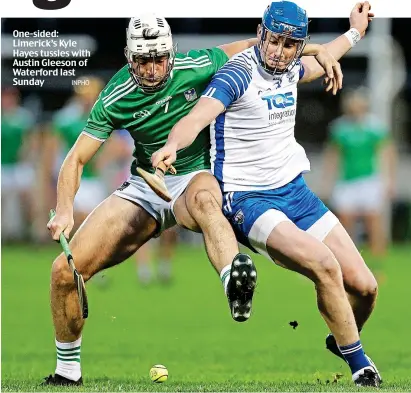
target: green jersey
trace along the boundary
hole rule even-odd
[[[74,144],[87,123],[88,113],[84,111],[80,105],[74,103],[60,110],[54,117],[52,122],[53,130],[58,136],[63,143],[64,148],[67,152]],[[93,160],[84,165],[82,177],[85,178],[91,178],[96,176],[93,166]]]
[[[1,165],[13,165],[20,161],[19,153],[24,140],[33,129],[34,123],[34,118],[32,114],[22,107],[18,107],[13,113],[9,113],[2,111],[1,122]]]
[[[387,130],[377,121],[373,117],[368,116],[361,122],[351,122],[348,118],[342,117],[336,120],[331,127],[331,140],[338,148],[340,152],[340,179],[344,181],[353,180],[371,176],[377,173],[379,169],[378,164],[379,155],[378,152],[381,145],[388,137]]]
[[[136,167],[139,166],[148,171],[153,172],[151,164],[151,155],[165,144],[172,127],[193,108],[213,76],[226,62],[228,58],[224,51],[218,48],[199,50],[191,50],[185,54],[177,53],[172,73],[166,84],[160,91],[152,93],[145,93],[135,85],[126,66],[119,70],[109,82],[98,98],[91,112],[84,130],[88,134],[103,141],[107,139],[114,129],[126,129],[134,140],[134,158],[131,168],[131,173],[137,176]],[[202,131],[190,146],[179,151],[174,165],[178,174],[182,175],[198,170],[210,168],[210,138],[208,132]]]

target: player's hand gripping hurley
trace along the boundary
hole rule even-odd
[[[67,240],[62,232],[60,235],[59,240],[65,254],[71,271],[72,271],[77,290],[80,307],[82,311],[82,316],[85,320],[88,316],[88,303],[86,291],[84,281],[82,275],[78,273],[78,272],[74,264],[74,260],[69,247]],[[54,217],[56,213],[54,209],[51,209],[49,215],[50,220]]]
[[[168,202],[172,201],[172,198],[166,186],[164,179],[166,172],[168,171],[172,174],[176,174],[175,168],[171,165],[168,167],[162,160],[156,168],[154,175],[150,173],[141,168],[137,167],[137,171],[150,187],[159,197]]]

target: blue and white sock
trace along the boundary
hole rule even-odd
[[[350,368],[352,373],[353,374],[362,369],[371,365],[367,357],[365,356],[360,340],[352,344],[344,346],[339,346],[340,351]]]
[[[81,342],[82,338],[80,335],[80,338],[73,342],[65,343],[61,343],[55,340],[56,344],[57,354],[57,364],[56,368],[55,373],[68,379],[76,381],[80,379],[81,375],[80,355],[81,349]]]
[[[220,273],[220,278],[222,283],[224,287],[225,293],[227,293],[227,287],[230,277],[231,268],[231,264],[225,266]]]

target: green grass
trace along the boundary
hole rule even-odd
[[[157,284],[144,289],[137,284],[134,263],[130,260],[106,272],[108,285],[103,287],[92,281],[88,285],[90,314],[83,333],[82,368],[85,384],[82,388],[56,390],[107,391],[363,391],[352,386],[348,365],[325,350],[324,339],[328,331],[316,308],[315,290],[310,282],[294,273],[280,268],[261,257],[255,257],[259,275],[252,316],[248,322],[241,324],[232,321],[219,277],[210,266],[205,253],[202,249],[179,247],[176,257],[174,281],[168,288]],[[51,390],[39,386],[42,378],[54,372],[56,359],[53,328],[49,308],[49,280],[51,263],[59,249],[57,244],[46,248],[2,246],[2,391],[40,391]],[[374,261],[367,256],[371,268],[384,277],[381,281],[379,298],[375,311],[362,334],[362,343],[382,373],[384,381],[383,391],[411,391],[410,301],[411,247],[402,246],[394,248],[384,261]],[[151,366],[159,363],[168,366],[169,380],[162,384],[151,383],[148,374]],[[337,383],[333,383],[335,373],[344,374]],[[288,322],[298,320],[299,326],[294,330]]]

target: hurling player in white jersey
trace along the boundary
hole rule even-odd
[[[308,36],[308,19],[305,11],[291,1],[277,1],[267,7],[258,30],[259,44],[235,56],[217,72],[192,111],[175,125],[165,146],[151,156],[154,168],[163,160],[167,166],[174,162],[177,151],[189,145],[207,125],[211,124],[211,156],[214,174],[220,184],[224,199],[224,213],[231,223],[239,241],[253,250],[266,256],[282,266],[300,273],[313,281],[317,294],[319,310],[332,333],[325,339],[329,350],[346,361],[351,369],[353,382],[361,386],[380,386],[381,378],[373,362],[363,351],[359,333],[373,309],[377,293],[377,283],[344,228],[324,204],[306,185],[302,174],[310,170],[310,164],[303,148],[295,140],[294,131],[298,85],[321,77],[324,73],[313,59],[300,57]],[[369,2],[356,4],[350,16],[351,30],[326,45],[327,50],[338,60],[363,37],[372,17]],[[334,86],[334,95],[341,86]]]

